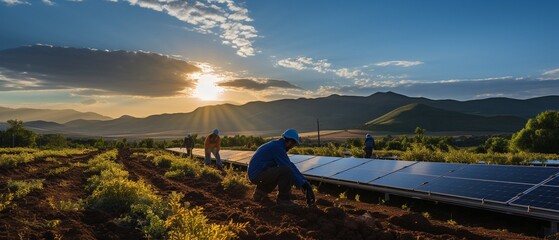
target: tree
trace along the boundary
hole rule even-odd
[[[35,146],[36,142],[37,134],[29,130],[25,129],[23,125],[23,121],[19,120],[8,120],[7,122],[10,127],[6,131],[2,133],[2,146],[7,147],[31,147]]]
[[[528,120],[524,128],[512,136],[511,145],[516,149],[530,152],[553,153],[559,153],[559,130],[559,111],[546,111],[537,115],[536,118]]]
[[[492,153],[504,153],[508,152],[509,140],[506,139],[501,137],[492,137],[488,139],[487,139],[485,143],[485,148],[487,152]]]

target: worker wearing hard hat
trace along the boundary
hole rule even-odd
[[[192,149],[194,148],[195,142],[195,141],[191,133],[187,133],[185,137],[182,144],[181,149],[183,146],[186,150],[186,156],[192,158]]]
[[[298,132],[294,129],[288,129],[282,134],[282,138],[265,143],[257,149],[250,161],[247,171],[249,180],[257,186],[253,195],[253,199],[260,202],[268,200],[268,195],[278,186],[277,204],[283,206],[291,207],[299,205],[291,200],[291,189],[293,185],[303,190],[307,198],[307,204],[311,205],[316,200],[310,183],[300,172],[294,164],[290,160],[287,153],[290,149],[300,144]]]
[[[375,146],[374,138],[370,134],[366,134],[365,140],[364,143],[365,147],[364,148],[365,154],[365,158],[370,158],[372,157],[372,153]]]
[[[216,162],[218,169],[223,169],[223,164],[221,160],[219,152],[220,150],[220,143],[219,130],[216,128],[207,136],[204,143],[205,155],[205,164],[210,166],[211,162],[211,154],[213,154],[216,160]]]

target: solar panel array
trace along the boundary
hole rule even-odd
[[[521,215],[554,221],[559,221],[559,168],[553,167],[464,164],[391,160],[331,157],[304,155],[289,155],[290,159],[304,175],[311,179],[388,192],[400,195],[440,201],[498,211],[514,213]],[[246,151],[220,150],[220,154],[223,161],[246,166],[255,152]],[[203,149],[194,149],[193,154],[204,156]],[[173,151],[179,151],[179,149],[169,149]]]

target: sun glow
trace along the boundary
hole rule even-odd
[[[220,95],[223,91],[222,87],[217,86],[217,82],[222,81],[221,77],[212,73],[201,73],[199,74],[195,74],[193,77],[198,80],[196,88],[194,91],[193,96],[206,101],[218,100]]]

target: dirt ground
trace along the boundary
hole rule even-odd
[[[192,206],[202,206],[210,222],[226,224],[230,220],[249,223],[246,233],[241,233],[239,239],[499,239],[537,239],[542,237],[541,222],[515,217],[428,203],[409,202],[396,198],[393,203],[375,203],[375,195],[364,192],[351,191],[347,192],[348,199],[340,198],[339,193],[346,191],[335,186],[320,185],[316,204],[310,207],[305,206],[301,191],[294,191],[296,200],[303,206],[292,208],[277,207],[274,202],[258,203],[250,199],[251,190],[245,194],[232,193],[223,190],[219,182],[211,179],[199,179],[192,177],[173,179],[163,177],[166,169],[157,167],[138,157],[132,157],[132,151],[120,151],[118,159],[134,180],[142,179],[155,187],[163,196],[174,191],[185,193],[184,200],[190,202]],[[96,153],[90,153],[85,155],[58,159],[60,164],[39,160],[13,168],[0,168],[0,193],[7,193],[6,183],[10,179],[15,180],[35,178],[44,178],[44,189],[36,190],[25,197],[14,201],[12,205],[0,213],[0,239],[143,239],[142,233],[133,227],[116,224],[113,219],[117,217],[110,213],[93,210],[71,211],[58,211],[51,208],[46,198],[52,197],[56,200],[86,198],[84,188],[90,175],[83,172],[83,167],[72,167],[69,171],[56,175],[49,175],[48,170],[77,163],[85,163]],[[361,195],[360,202],[352,200],[357,193]],[[450,214],[457,221],[452,223]],[[273,193],[269,196],[273,199]]]

